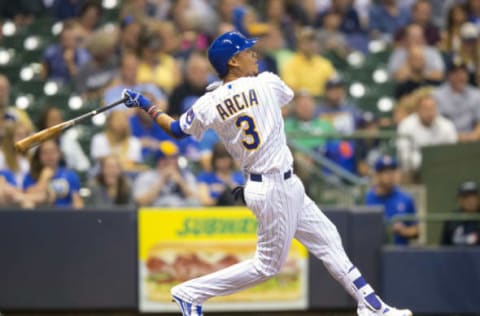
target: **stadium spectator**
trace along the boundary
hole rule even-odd
[[[419,97],[418,101],[416,113],[411,114],[398,124],[397,132],[400,136],[397,141],[397,150],[402,166],[405,171],[416,171],[421,165],[422,160],[421,155],[421,148],[425,146],[454,143],[457,142],[457,133],[455,127],[451,121],[437,113],[437,104],[435,98],[430,95]]]
[[[84,172],[90,169],[90,162],[87,156],[84,152],[79,142],[77,133],[74,130],[70,129],[59,135],[58,139],[62,155],[65,161],[66,167],[74,170],[78,172]],[[65,121],[61,110],[55,107],[46,107],[44,111],[40,115],[37,127],[40,130],[59,124]]]
[[[15,123],[7,127],[5,136],[1,142],[0,159],[0,170],[7,170],[12,173],[17,187],[21,188],[24,179],[30,168],[30,164],[28,159],[25,154],[22,154],[16,151],[14,145],[16,141],[28,136],[29,130],[20,122],[15,122]]]
[[[153,121],[148,114],[143,111],[137,109],[133,114],[129,116],[129,123],[132,134],[134,137],[140,140],[142,148],[142,161],[148,164],[150,164],[159,151],[159,147],[160,141],[167,140],[175,141],[171,137],[156,124]],[[148,93],[144,94],[148,96]]]
[[[136,172],[139,169],[142,162],[142,151],[141,141],[131,135],[128,118],[126,111],[114,111],[109,114],[106,123],[106,127],[104,131],[93,136],[90,146],[90,154],[93,160],[97,161],[106,156],[114,154],[118,156],[123,170]]]
[[[173,142],[165,141],[160,144],[161,148],[161,154],[157,155],[156,168],[153,170],[144,171],[135,179],[133,192],[136,203],[140,206],[175,207],[198,205],[197,196],[197,190],[195,177],[191,172],[184,168],[180,168],[178,162],[178,148]]]
[[[447,80],[443,85],[432,91],[438,105],[438,112],[453,122],[458,133],[458,141],[475,141],[480,139],[480,89],[468,84],[468,74],[467,65],[460,61],[452,61],[449,66]]]
[[[343,33],[347,34],[351,34],[362,33],[363,31],[358,14],[350,0],[332,0],[330,8],[323,12],[319,14],[316,24],[318,26],[325,24],[324,19],[326,15],[333,13],[337,15],[340,20],[339,30]]]
[[[161,36],[156,32],[144,30],[140,33],[139,42],[139,50],[140,62],[137,77],[138,83],[153,83],[169,94],[172,90],[179,82],[180,78],[178,68],[174,59],[169,55],[163,52],[162,49],[163,44]]]
[[[118,63],[115,53],[115,49],[117,38],[117,32],[106,29],[101,29],[94,32],[87,40],[86,47],[92,57],[90,61],[79,67],[75,79],[75,89],[77,93],[85,95],[90,98],[95,98],[101,95],[104,89],[113,79],[116,76]]]
[[[466,13],[465,8],[462,4],[458,3],[451,6],[448,11],[446,19],[446,24],[445,29],[442,33],[441,37],[441,41],[439,45],[440,49],[445,53],[449,53],[456,54],[460,51],[461,47],[461,28],[464,23],[467,22],[467,11]]]
[[[281,70],[281,76],[286,83],[295,91],[306,90],[315,97],[319,97],[324,95],[325,84],[336,72],[331,62],[325,58],[317,54],[318,48],[318,44],[314,30],[309,27],[303,27],[298,35],[297,44],[297,50],[294,54],[285,64]]]
[[[88,36],[92,34],[98,26],[102,17],[103,11],[102,5],[98,1],[94,0],[91,0],[84,2],[80,9],[79,14],[77,20],[84,33]]]
[[[120,12],[119,16],[122,18],[128,15],[132,15],[136,18],[143,20],[148,19],[154,17],[156,10],[156,6],[160,6],[162,2],[166,6],[170,5],[170,1],[168,2],[164,1],[156,2],[158,1],[136,0],[129,0],[125,1],[121,1],[121,5]],[[153,4],[157,2],[159,4]]]
[[[412,7],[412,18],[411,23],[419,25],[423,30],[425,39],[427,44],[431,46],[435,46],[440,40],[441,36],[439,28],[433,24],[432,19],[432,5],[429,0],[417,0]],[[400,32],[403,33],[404,29]],[[399,35],[401,38],[402,34]]]
[[[460,35],[461,39],[459,51],[453,53],[449,55],[450,59],[460,59],[466,64],[469,76],[469,82],[473,85],[479,85],[480,65],[480,33],[478,27],[469,22],[463,24],[460,30]]]
[[[272,24],[268,27],[268,32],[259,39],[256,45],[256,50],[258,50],[258,55],[263,59],[259,61],[259,71],[269,71],[280,75],[282,69],[285,64],[291,57],[293,53],[287,46],[287,42],[284,37],[279,28]]]
[[[202,172],[197,176],[199,200],[203,206],[222,205],[233,205],[235,204],[231,193],[232,189],[239,185],[243,185],[245,181],[242,173],[235,170],[235,162],[226,150],[222,143],[218,143],[214,146],[211,161],[212,171],[208,172]]]
[[[106,105],[114,102],[118,100],[118,97],[125,88],[133,89],[144,93],[148,93],[154,102],[163,109],[167,108],[166,96],[158,87],[151,83],[138,83],[137,79],[139,63],[138,59],[134,54],[126,53],[122,55],[120,62],[120,67],[118,73],[104,93],[103,98],[103,103]]]
[[[219,0],[218,3],[217,10],[219,15],[220,21],[225,23],[229,23],[232,21],[233,13],[234,8],[243,4],[244,4],[245,1],[241,0]]]
[[[174,1],[170,10],[170,18],[177,29],[177,35],[179,38],[179,57],[187,58],[192,52],[199,51],[204,51],[208,48],[209,41],[207,33],[206,33],[208,29],[213,30],[215,21],[211,19],[209,12],[201,9],[194,5],[195,1]]]
[[[480,221],[476,220],[454,220],[452,221],[448,221],[444,223],[441,241],[442,245],[457,246],[480,246]],[[466,181],[461,183],[458,189],[458,207],[455,211],[455,213],[462,214],[480,214],[480,208],[479,193],[478,184],[474,181]]]
[[[369,14],[369,26],[370,36],[373,38],[378,38],[383,37],[384,39],[391,40],[396,32],[409,23],[411,18],[408,8],[399,6],[397,0],[380,0],[380,2],[371,6]]]
[[[23,188],[26,193],[32,194],[33,193],[45,195],[47,203],[59,207],[65,207],[82,208],[84,204],[83,200],[79,194],[80,184],[79,178],[75,172],[69,169],[62,167],[61,162],[61,155],[58,143],[54,140],[48,140],[38,146],[33,155],[31,161],[31,166],[29,174],[27,174],[23,183]]]
[[[51,10],[54,16],[57,20],[65,20],[74,18],[78,16],[81,8],[82,8],[82,2],[80,1],[67,1],[55,0],[57,1],[53,1],[53,4]]]
[[[22,192],[20,188],[18,188],[16,180],[14,175],[11,171],[0,168],[0,207],[12,206],[18,203],[22,197]]]
[[[338,133],[347,134],[353,133],[356,129],[358,123],[361,118],[361,112],[356,105],[349,102],[346,97],[345,82],[339,77],[330,78],[325,85],[325,97],[322,102],[321,102],[317,113],[321,119],[330,122]]]
[[[466,10],[468,14],[468,21],[473,23],[476,27],[480,29],[480,1],[478,0],[467,0],[465,4]]]
[[[425,68],[429,75],[428,75],[430,79],[436,78],[438,80],[442,80],[444,73],[444,63],[442,57],[437,49],[431,46],[426,45],[422,29],[419,25],[411,24],[406,29],[404,38],[400,47],[395,48],[389,58],[388,65],[388,70],[391,76],[395,78],[403,71],[403,68],[408,67],[408,51],[413,47],[419,47],[423,50],[424,58],[426,62]]]
[[[266,71],[278,74],[278,66],[277,61],[275,57],[272,53],[272,49],[276,46],[275,37],[270,35],[271,31],[270,25],[267,32],[258,38],[258,40],[255,46],[257,55],[257,63],[259,67],[259,73]]]
[[[113,155],[109,155],[100,159],[100,167],[98,175],[89,182],[88,187],[90,190],[90,195],[85,204],[97,207],[133,206],[134,204],[131,185],[127,176],[123,172],[119,159]]]
[[[395,97],[398,99],[405,95],[409,94],[419,88],[423,86],[437,85],[441,83],[441,74],[437,71],[429,71],[427,68],[427,64],[422,46],[411,46],[408,50],[407,62],[395,73],[395,80],[397,84],[395,92]]]
[[[168,113],[174,117],[178,117],[189,109],[199,97],[203,95],[208,84],[211,75],[209,63],[205,56],[195,53],[188,58],[184,73],[184,80],[174,88],[170,96]]]
[[[365,200],[367,206],[383,206],[386,219],[390,222],[395,216],[408,215],[416,215],[416,209],[415,204],[412,197],[401,189],[397,184],[397,162],[392,156],[386,155],[377,159],[374,166],[375,172],[373,179],[373,187],[367,192]],[[392,226],[394,234],[394,243],[397,245],[407,245],[411,239],[416,238],[419,233],[418,223],[413,221],[393,221]]]
[[[321,134],[335,133],[335,130],[330,122],[322,119],[317,115],[318,109],[313,96],[306,91],[302,91],[297,92],[294,98],[293,107],[293,113],[285,119],[285,130],[288,136],[298,132],[311,133],[317,136],[315,137],[308,137],[304,138],[296,136],[293,137],[297,143],[306,148],[320,151],[324,149],[325,142],[325,138],[321,137]]]
[[[259,23],[256,11],[252,7],[248,6],[241,5],[234,8],[232,14],[232,20],[231,22],[237,31],[247,37],[259,36],[268,32],[268,25],[263,23]]]
[[[293,113],[284,120],[285,131],[288,137],[294,140],[295,144],[299,145],[307,149],[323,153],[325,150],[326,141],[322,134],[326,134],[336,132],[330,122],[320,119],[317,115],[317,106],[314,97],[306,91],[301,90],[295,94],[293,105]],[[296,165],[296,172],[308,188],[311,184],[312,169],[314,168],[314,161],[310,156],[303,153],[293,151]],[[303,136],[294,135],[302,132],[308,134],[313,133],[316,137]]]
[[[6,130],[9,126],[17,122],[22,124],[26,129],[26,135],[34,130],[33,124],[27,112],[18,108],[18,107],[10,105],[10,95],[11,91],[10,87],[10,83],[7,77],[0,72],[0,144],[4,136],[5,136]]]
[[[59,43],[50,45],[45,49],[43,57],[43,76],[48,79],[54,80],[63,83],[69,83],[72,78],[76,76],[79,67],[90,61],[90,56],[87,50],[79,45],[79,38],[81,37],[80,28],[77,22],[70,20],[68,20],[63,22],[62,30],[59,36]]]
[[[317,31],[317,35],[319,46],[319,50],[320,54],[324,54],[328,52],[333,53],[340,57],[345,57],[350,50],[345,34],[340,30],[341,17],[338,13],[334,12],[326,12],[322,19],[322,28]]]
[[[138,39],[141,29],[141,25],[132,15],[128,15],[121,20],[120,27],[120,36],[118,44],[117,53],[122,56],[126,54],[136,54],[139,48],[138,45]]]
[[[369,137],[361,138],[355,141],[355,160],[357,164],[357,172],[361,177],[369,177],[370,168],[382,154],[382,143],[378,136],[380,129],[380,119],[376,114],[366,111],[362,116],[358,126],[358,131],[362,132]]]
[[[285,46],[291,49],[295,48],[295,22],[289,10],[287,10],[287,4],[285,0],[278,0],[274,1],[267,1],[266,4],[265,15],[264,19],[269,22],[269,34],[272,28],[276,28],[281,33],[283,38],[285,42]]]
[[[34,20],[36,16],[40,15],[44,9],[44,5],[43,1],[36,0],[38,1],[4,1],[0,2],[0,17],[4,18],[8,20],[12,20],[16,25],[21,27],[27,25],[31,24]]]

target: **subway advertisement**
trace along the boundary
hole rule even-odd
[[[255,253],[257,224],[254,215],[245,207],[216,208],[161,209],[157,208],[145,208],[139,210],[139,293],[140,311],[145,312],[166,312],[177,311],[177,306],[171,302],[170,289],[177,284],[218,270],[245,260],[253,258]],[[284,310],[289,309],[301,310],[307,308],[307,293],[308,251],[294,239],[288,257],[280,273],[270,280],[232,295],[213,298],[204,305],[206,311]]]

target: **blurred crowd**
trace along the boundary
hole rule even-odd
[[[366,205],[384,205],[387,217],[397,214],[415,214],[415,204],[412,198],[400,188],[399,183],[421,181],[417,175],[422,163],[421,150],[423,146],[479,141],[480,134],[480,0],[268,0],[258,1],[236,0],[103,0],[18,0],[0,2],[0,23],[12,22],[19,28],[32,24],[38,16],[47,16],[61,23],[61,31],[43,51],[41,60],[29,61],[41,63],[40,77],[70,88],[85,100],[96,100],[105,105],[118,100],[124,88],[132,88],[146,95],[173,117],[177,117],[189,109],[212,82],[218,80],[206,57],[206,51],[213,38],[226,31],[236,30],[250,37],[258,37],[259,70],[277,73],[297,94],[284,112],[286,132],[305,148],[321,154],[349,172],[372,180],[372,187],[365,197]],[[89,205],[97,207],[128,206],[132,205],[168,207],[236,204],[229,191],[244,182],[243,175],[213,132],[208,132],[200,143],[190,138],[179,141],[172,139],[142,112],[119,107],[109,113],[103,128],[90,139],[89,149],[81,145],[73,132],[69,131],[26,154],[16,153],[13,147],[14,142],[37,130],[54,125],[64,120],[65,104],[46,104],[35,118],[15,106],[10,98],[10,80],[0,69],[0,206],[17,205],[27,208],[49,205],[79,208]],[[369,54],[373,44],[382,44],[389,53],[386,66],[388,80],[395,85],[390,97],[394,100],[392,112],[384,113],[363,108],[357,104],[346,79],[350,71],[337,69],[338,60],[346,62],[353,53]],[[325,135],[351,135],[361,131],[373,136],[383,130],[396,131],[393,157],[374,137],[357,140],[330,138]],[[414,222],[398,223],[394,228],[397,243],[404,244],[418,235],[418,224]],[[309,170],[315,163],[310,156],[299,152],[295,154],[297,171],[308,186]],[[113,21],[105,22],[106,7],[115,7],[118,14]],[[317,137],[301,137],[302,132],[313,133]],[[4,37],[0,32],[0,47]]]

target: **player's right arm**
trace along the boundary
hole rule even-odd
[[[185,113],[177,120],[165,113],[157,106],[152,104],[151,101],[138,92],[128,89],[124,89],[122,93],[122,97],[127,99],[124,104],[128,107],[137,107],[142,109],[149,114],[150,117],[166,132],[171,136],[177,139],[183,138],[187,136],[192,135],[200,139],[205,129],[200,121],[196,119],[193,110],[191,109]]]

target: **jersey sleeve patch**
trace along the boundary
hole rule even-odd
[[[192,135],[196,140],[201,140],[205,131],[205,127],[198,114],[196,114],[194,109],[192,108],[188,110],[188,111],[181,115],[179,121],[181,130],[186,134]]]

